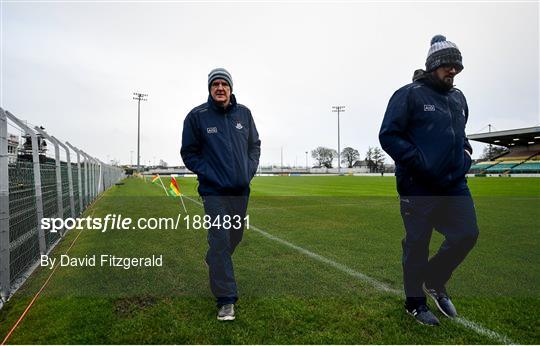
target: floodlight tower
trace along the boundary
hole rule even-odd
[[[338,118],[337,116],[338,122],[338,175],[342,174],[341,173],[340,156],[340,118],[339,116],[341,112],[345,112],[345,106],[332,106],[332,112],[337,112],[338,114]]]
[[[133,98],[134,100],[138,100],[138,124],[137,145],[137,169],[140,169],[140,102],[143,101],[147,101],[146,96],[147,98],[148,94],[137,93],[133,93],[134,97]]]

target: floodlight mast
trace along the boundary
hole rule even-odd
[[[147,101],[146,96],[147,98],[148,94],[138,93],[133,92],[133,96],[134,95],[133,99],[138,101],[138,122],[137,143],[137,169],[140,169],[140,102],[143,101]]]
[[[338,150],[337,155],[338,153],[338,175],[342,174],[341,173],[340,147],[340,114],[341,112],[345,112],[345,106],[332,106],[332,112],[337,112],[338,114],[337,121],[338,119]]]

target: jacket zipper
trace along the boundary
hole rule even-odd
[[[232,141],[230,127],[228,113],[225,113],[224,116],[226,125],[227,133],[227,146],[232,156]]]
[[[452,142],[452,154],[451,156],[453,161],[455,158],[455,146],[456,138],[454,126],[454,118],[453,116],[451,107],[450,106],[449,97],[447,94],[446,98],[447,104],[447,108],[450,116],[451,124],[451,130],[453,139]],[[450,180],[452,180],[452,170],[449,174]]]
[[[229,159],[230,157],[229,163],[233,169],[234,171],[234,157],[232,147],[232,141],[230,125],[229,117],[227,112],[225,112],[224,115],[226,125],[225,125],[227,133],[227,146],[229,153]],[[235,183],[232,180],[232,176],[231,179],[231,183]]]

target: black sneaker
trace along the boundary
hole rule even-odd
[[[424,282],[423,289],[426,294],[431,297],[440,311],[446,316],[450,318],[453,318],[457,316],[457,312],[455,307],[450,299],[447,294],[444,288],[440,289],[428,288]]]
[[[225,304],[219,308],[217,319],[221,321],[230,321],[235,320],[234,304]]]
[[[433,326],[439,325],[439,321],[437,318],[429,309],[426,304],[421,304],[414,308],[406,307],[406,312],[415,318],[417,322],[424,325]]]

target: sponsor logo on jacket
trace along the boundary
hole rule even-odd
[[[425,104],[424,107],[424,111],[427,112],[434,112],[435,110],[435,105],[433,105]]]

